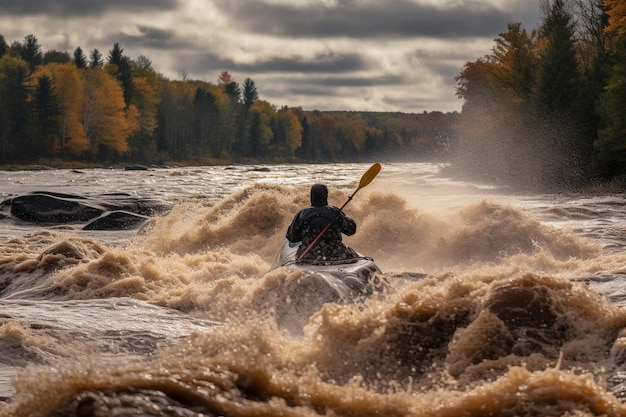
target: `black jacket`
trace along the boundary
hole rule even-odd
[[[312,205],[301,210],[297,213],[288,229],[286,237],[291,242],[302,242],[301,248],[306,248],[331,221],[332,223],[318,243],[320,246],[329,245],[341,245],[342,239],[341,233],[351,236],[356,232],[356,223],[338,208],[330,205]]]

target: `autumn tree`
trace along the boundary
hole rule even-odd
[[[344,160],[349,159],[360,151],[365,141],[366,135],[365,130],[359,121],[349,118],[344,115],[340,115],[336,117],[337,123],[336,139],[340,147],[339,156]]]
[[[309,117],[310,134],[315,137],[316,147],[321,160],[336,160],[340,149],[335,137],[337,122],[336,118],[327,113],[313,112]]]
[[[235,82],[233,77],[232,76],[227,70],[222,70],[224,71],[221,71],[218,77],[218,84],[221,88],[225,88],[228,85],[234,82]]]
[[[522,28],[521,23],[512,23],[507,25],[507,31],[502,33],[497,37],[489,59],[493,64],[489,72],[490,80],[499,91],[508,95],[511,102],[525,102],[531,97],[535,80],[535,73],[537,62],[534,43],[535,33],[529,34],[526,29]]]
[[[94,68],[83,72],[83,90],[84,96],[82,117],[86,137],[89,143],[91,155],[105,160],[116,154],[123,153],[128,150],[127,138],[132,133],[125,111],[125,106],[122,89],[117,80],[100,68]]]
[[[82,156],[84,152],[89,146],[82,121],[83,104],[84,100],[83,91],[83,78],[80,71],[74,64],[50,64],[46,66],[47,70],[51,73],[55,81],[55,91],[59,98],[61,114],[60,115],[61,122],[60,149],[62,154],[66,153],[75,157]]]
[[[295,156],[295,151],[301,144],[301,139],[302,127],[297,116],[292,109],[285,106],[277,111],[271,124],[271,128],[273,133],[270,145],[273,155],[284,158],[291,161]]]
[[[163,80],[157,75],[152,66],[152,62],[146,56],[139,56],[136,60],[132,60],[131,63],[134,87],[134,93],[129,107],[127,116],[129,119],[133,116],[132,112],[136,110],[136,121],[137,125],[134,134],[130,136],[128,140],[129,146],[129,157],[133,159],[139,159],[146,162],[156,150],[156,143],[154,139],[154,133],[158,124],[157,119],[158,107],[161,101],[160,92],[162,86]],[[133,106],[135,110],[131,109]]]
[[[509,24],[507,32],[499,34],[491,55],[466,65],[458,79],[457,95],[465,100],[461,117],[463,138],[458,145],[460,164],[467,169],[486,175],[488,179],[526,187],[575,185],[589,176],[593,120],[589,117],[593,100],[586,91],[579,63],[577,32],[569,3],[564,0],[546,0],[543,4],[544,19],[536,34],[527,32],[518,24]]]
[[[257,160],[284,161],[309,160],[313,161],[356,160],[366,151],[370,154],[393,148],[400,153],[410,147],[417,150],[427,144],[436,130],[425,116],[417,123],[415,117],[372,116],[366,113],[350,115],[337,113],[305,112],[301,109],[284,107],[279,110],[270,103],[259,99],[255,83],[248,77],[241,86],[227,70],[220,73],[216,83],[190,80],[184,75],[184,82],[171,81],[156,73],[149,59],[143,55],[133,60],[125,56],[119,44],[114,44],[105,66],[99,51],[94,48],[88,58],[76,47],[72,56],[62,51],[51,50],[44,53],[42,61],[37,61],[38,42],[32,35],[23,42],[14,42],[9,48],[0,36],[0,129],[0,161],[32,162],[37,156],[52,155],[69,159],[79,158],[97,162],[128,159],[157,163],[171,159],[199,163],[215,160],[247,162]]]
[[[265,157],[269,155],[269,145],[273,137],[273,132],[270,124],[276,114],[276,110],[272,104],[267,101],[266,100],[255,100],[250,109],[250,129],[249,133],[251,148],[251,156],[256,157]]]

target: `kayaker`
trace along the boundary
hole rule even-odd
[[[357,253],[342,242],[342,233],[349,236],[356,232],[356,223],[338,208],[327,204],[328,192],[326,185],[320,184],[314,184],[310,189],[311,206],[301,209],[295,216],[285,236],[291,243],[302,242],[298,249],[297,256],[298,258],[318,236],[327,225],[332,222],[330,226],[310,250],[305,255],[301,261],[309,263],[322,263],[330,261],[344,260],[358,257]]]

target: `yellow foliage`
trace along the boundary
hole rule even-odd
[[[128,151],[127,138],[136,126],[136,114],[134,119],[127,117],[122,89],[117,80],[100,68],[91,68],[83,73],[84,90],[83,122],[87,138],[96,152],[102,146],[109,147],[121,153]]]
[[[61,149],[65,148],[71,153],[75,155],[81,155],[89,146],[80,116],[83,104],[82,87],[82,80],[78,69],[74,64],[68,63],[64,64],[52,63],[45,66],[50,72],[54,80],[54,88],[60,100],[62,111],[62,116],[63,136],[61,139]]]
[[[135,93],[133,99],[133,105],[135,106],[138,113],[137,121],[138,125],[137,128],[147,135],[151,135],[157,127],[157,121],[156,116],[160,99],[157,93],[154,79],[149,80],[147,77],[136,77],[132,80],[134,81]]]

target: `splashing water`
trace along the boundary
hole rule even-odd
[[[331,204],[342,205],[367,165],[328,165],[292,166],[173,169],[121,174],[102,170],[85,171],[84,176],[69,179],[61,170],[50,173],[8,173],[18,184],[1,190],[7,197],[42,187],[85,193],[105,193],[113,187],[175,203],[172,211],[155,219],[138,233],[83,231],[72,226],[46,227],[13,223],[5,218],[0,251],[0,388],[7,399],[0,416],[110,415],[338,415],[626,415],[623,368],[626,360],[624,269],[622,197],[516,195],[479,185],[456,182],[437,177],[437,166],[426,164],[384,164],[379,177],[344,209],[358,224],[357,233],[344,241],[375,260],[389,285],[385,291],[356,303],[315,303],[302,322],[291,316],[315,295],[306,292],[296,300],[293,282],[306,282],[308,272],[270,267],[293,214],[308,203],[308,187],[315,181],[329,184]],[[287,332],[289,318],[304,326],[300,334]]]

